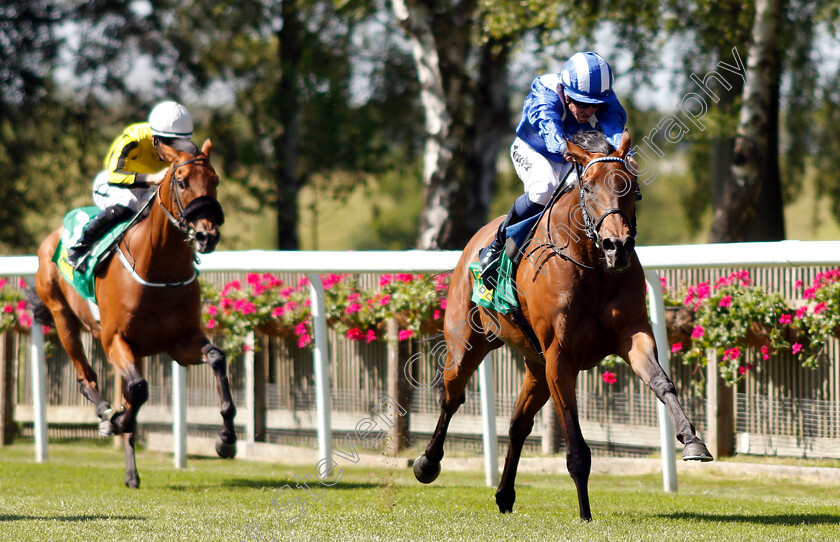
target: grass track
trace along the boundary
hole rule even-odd
[[[660,540],[840,540],[840,485],[819,485],[795,480],[737,478],[714,475],[680,475],[678,495],[663,493],[659,476],[592,476],[590,488],[594,521],[588,525],[578,519],[574,486],[568,476],[520,474],[514,514],[499,515],[493,501],[493,490],[484,486],[482,473],[446,473],[446,462],[440,479],[430,486],[419,485],[409,471],[345,467],[348,463],[338,460],[344,474],[339,484],[321,491],[297,524],[286,523],[301,509],[296,506],[282,512],[271,506],[274,490],[308,476],[315,480],[314,466],[305,468],[250,462],[190,458],[188,470],[174,471],[170,456],[149,452],[137,453],[142,488],[134,492],[123,487],[123,455],[108,442],[96,443],[51,443],[49,464],[34,464],[31,444],[23,443],[0,449],[0,541],[217,541],[265,540],[460,541],[579,540],[583,541]],[[288,503],[305,493],[302,489],[284,494],[278,503]]]

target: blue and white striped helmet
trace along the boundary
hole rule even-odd
[[[603,103],[612,96],[613,72],[609,65],[599,54],[592,52],[577,52],[565,64],[560,75],[560,81],[566,95],[573,100],[584,103],[597,104]]]

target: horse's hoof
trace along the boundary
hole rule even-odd
[[[99,435],[104,437],[115,436],[118,434],[115,427],[111,421],[107,419],[100,421],[98,432]]]
[[[497,505],[499,509],[500,513],[512,513],[513,506],[515,501],[515,490],[508,493],[510,494],[505,493],[497,492],[495,496]]]
[[[226,459],[230,459],[235,457],[237,452],[236,447],[236,442],[235,437],[232,442],[226,442],[219,436],[218,436],[215,443],[215,448],[217,455],[221,458]]]
[[[699,440],[685,445],[682,455],[684,461],[698,461],[705,462],[714,461],[713,457],[704,444]]]
[[[431,462],[424,453],[416,459],[413,466],[414,475],[419,482],[426,484],[433,482],[438,476],[441,470],[441,466],[440,462]]]
[[[138,489],[140,485],[140,480],[139,476],[134,477],[136,478],[126,478],[125,482],[125,486],[131,489]]]

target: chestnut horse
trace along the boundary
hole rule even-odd
[[[216,198],[219,179],[210,163],[211,143],[208,138],[199,152],[183,152],[164,145],[162,153],[170,164],[165,179],[158,187],[148,215],[129,228],[117,245],[118,253],[98,267],[95,277],[95,292],[101,318],[98,322],[88,304],[60,274],[52,258],[61,237],[61,228],[46,237],[38,252],[39,266],[36,278],[36,291],[52,315],[60,341],[75,365],[81,393],[94,404],[100,422],[100,435],[123,435],[126,465],[125,485],[134,488],[140,487],[134,453],[134,436],[137,412],[148,397],[148,385],[142,374],[142,357],[165,352],[183,366],[208,362],[214,371],[221,403],[223,426],[216,443],[216,451],[220,457],[233,457],[236,452],[233,420],[236,412],[227,379],[225,354],[209,341],[202,328],[200,318],[200,287],[194,267],[195,252],[208,253],[214,250],[219,238],[219,226],[224,222],[223,211]],[[115,413],[99,392],[96,375],[85,356],[79,336],[82,325],[100,340],[108,360],[123,377],[123,408]]]
[[[477,308],[471,300],[473,281],[468,265],[477,259],[478,250],[490,242],[501,220],[497,219],[480,230],[466,247],[452,277],[444,325],[447,353],[443,372],[441,398],[442,413],[427,449],[414,463],[414,473],[419,482],[430,483],[438,476],[447,429],[452,416],[464,401],[467,382],[487,353],[506,344],[525,356],[526,374],[511,418],[508,452],[496,499],[500,512],[511,512],[515,499],[514,481],[523,444],[532,429],[535,415],[551,396],[565,436],[567,451],[567,468],[577,488],[580,518],[592,520],[587,486],[591,465],[591,452],[582,435],[578,417],[575,388],[578,372],[593,368],[607,355],[619,354],[664,403],[677,430],[677,437],[684,445],[683,460],[713,460],[679,404],[676,389],[657,361],[657,351],[646,309],[644,273],[634,249],[636,178],[624,162],[632,145],[626,130],[616,152],[604,140],[594,146],[589,135],[578,142],[589,150],[568,141],[566,158],[578,168],[577,187],[557,198],[540,219],[538,232],[523,252],[524,257],[514,277],[523,316],[533,330],[541,352],[537,352],[519,326],[508,316]]]

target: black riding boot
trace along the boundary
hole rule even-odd
[[[506,228],[519,222],[530,218],[538,214],[544,209],[544,205],[532,202],[526,192],[516,200],[499,228],[493,241],[479,252],[479,262],[480,274],[489,288],[495,288],[494,283],[494,276],[487,273],[489,268],[498,260],[506,245]]]
[[[89,251],[93,244],[97,241],[116,224],[130,217],[134,213],[131,209],[122,205],[113,205],[103,210],[86,225],[78,242],[68,250],[68,261],[72,267],[76,268],[78,264],[78,260],[81,256]]]
[[[509,211],[503,222],[500,225],[492,242],[486,247],[482,248],[479,252],[479,274],[486,279],[485,274],[489,267],[501,257],[501,251],[505,248],[506,238],[505,230],[508,225],[515,223],[519,221],[519,217],[516,211],[516,205],[514,204]]]

